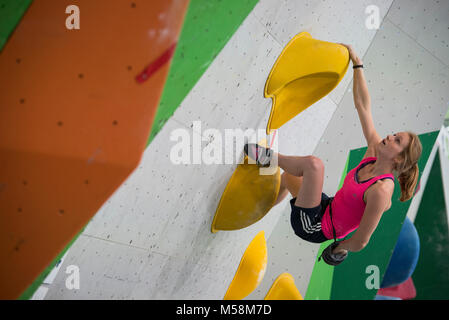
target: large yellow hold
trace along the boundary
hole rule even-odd
[[[265,274],[267,263],[267,249],[264,231],[260,231],[248,246],[243,255],[234,277],[225,295],[224,300],[239,300],[243,299],[256,289],[262,280]]]
[[[214,233],[220,230],[235,230],[247,227],[255,223],[264,217],[270,210],[273,206],[277,198],[280,187],[280,167],[261,168],[255,164],[251,163],[246,155],[243,163],[238,165],[230,179],[223,193],[215,213],[210,232]],[[266,141],[264,138],[258,145],[266,146]],[[265,170],[265,174],[260,173]],[[268,172],[272,174],[266,174]]]
[[[314,103],[324,97],[336,87],[346,73],[349,63],[349,54],[347,49],[339,44],[313,39],[308,32],[301,32],[292,39],[285,47],[275,63],[266,82],[264,92],[265,97],[273,99],[272,108],[266,130],[269,135],[273,129],[277,129]]]

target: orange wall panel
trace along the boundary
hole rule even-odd
[[[170,65],[167,53],[177,42],[189,0],[156,1],[92,0],[35,0],[31,5],[0,54],[0,299],[17,298],[86,224],[111,195],[137,166],[143,154]],[[80,11],[80,30],[66,29],[66,7],[70,5],[77,5]],[[153,62],[157,62],[157,70],[144,81],[135,80]]]

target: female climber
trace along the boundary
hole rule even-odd
[[[412,198],[419,171],[417,163],[421,155],[422,145],[417,135],[409,131],[401,132],[381,138],[375,129],[371,112],[371,103],[363,71],[363,63],[350,45],[339,43],[348,49],[350,58],[353,64],[353,96],[355,105],[367,143],[367,150],[361,162],[346,175],[343,186],[338,190],[334,197],[329,197],[322,192],[324,172],[323,162],[315,156],[290,156],[280,154],[256,144],[245,144],[244,152],[260,166],[268,166],[273,157],[277,157],[278,164],[284,171],[281,177],[281,185],[276,204],[283,200],[289,191],[294,198],[290,200],[291,208],[291,223],[296,235],[307,241],[319,243],[332,239],[335,241],[322,253],[325,262],[332,265],[338,265],[346,258],[348,251],[360,251],[367,245],[384,212],[390,209],[396,175],[401,189],[400,201],[404,202]],[[341,241],[336,240],[344,237],[356,229],[351,238]]]

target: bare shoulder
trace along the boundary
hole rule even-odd
[[[394,190],[394,182],[390,179],[380,180],[376,181],[376,183],[369,187],[365,194],[365,204],[371,199],[376,199],[376,201],[380,201],[387,204],[384,211],[387,211],[391,206],[391,200]]]

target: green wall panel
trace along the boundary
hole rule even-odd
[[[420,254],[417,266],[412,276],[417,293],[416,299],[424,300],[431,299],[449,299],[449,228],[447,219],[446,206],[443,194],[442,174],[441,170],[439,154],[437,153],[426,184],[420,206],[414,223],[420,239]]]
[[[23,15],[33,0],[0,0],[0,53],[3,48],[12,32],[20,21]]]

